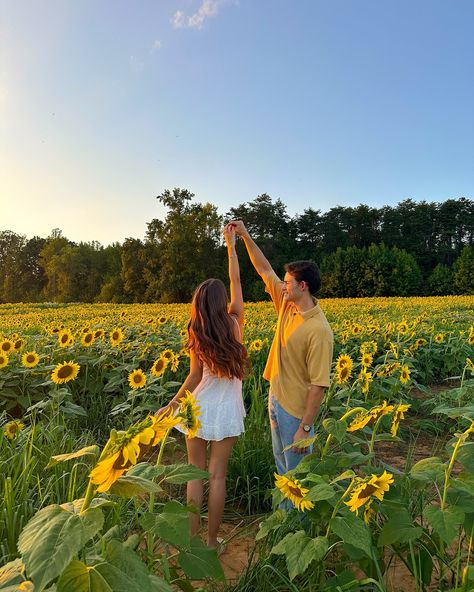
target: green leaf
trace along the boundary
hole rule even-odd
[[[288,514],[285,510],[278,509],[265,520],[260,524],[260,528],[256,535],[255,540],[260,540],[268,535],[272,531],[284,524],[287,518]]]
[[[474,442],[466,442],[461,445],[456,460],[460,462],[467,471],[474,473]]]
[[[433,409],[431,413],[434,414],[442,414],[454,419],[464,416],[467,416],[474,419],[474,405],[469,405],[461,407],[452,407],[446,404],[441,404]]]
[[[21,581],[23,582],[11,585],[10,585],[4,588],[0,588],[1,592],[34,592],[35,588],[34,589],[34,584],[30,581]]]
[[[430,457],[421,460],[414,464],[410,472],[411,477],[416,480],[426,482],[437,481],[444,478],[445,464],[439,457]]]
[[[439,508],[434,506],[429,506],[424,509],[424,514],[427,520],[432,527],[434,532],[438,534],[449,546],[458,532],[459,526],[464,522],[464,513],[462,509],[455,506],[452,506],[443,511]]]
[[[103,523],[103,514],[99,508],[89,509],[82,515],[76,512],[76,506],[72,503],[61,506],[52,505],[40,510],[28,523],[20,535],[18,545],[28,575],[34,582],[36,592],[41,592],[48,583],[62,573],[71,560],[101,528]]]
[[[378,541],[378,546],[381,547],[392,544],[397,542],[404,543],[415,540],[420,537],[423,532],[422,527],[414,525],[413,519],[405,508],[400,507],[393,511],[390,511],[388,520],[384,525],[381,531]]]
[[[461,472],[456,479],[450,479],[450,486],[456,489],[467,493],[474,497],[474,477],[471,473],[465,472]]]
[[[411,554],[407,556],[408,565],[412,573],[418,573],[424,586],[427,586],[431,583],[433,567],[433,560],[431,555],[424,547],[420,546],[415,553],[413,562]]]
[[[64,571],[57,583],[57,592],[113,592],[113,590],[104,578],[98,573],[94,567],[89,567],[83,563],[77,560],[73,560]]]
[[[192,480],[208,478],[209,474],[207,471],[203,471],[192,465],[186,464],[177,464],[175,465],[166,465],[163,474],[167,482],[175,484],[181,484]]]
[[[298,575],[304,573],[313,560],[320,561],[323,559],[328,549],[328,541],[326,537],[318,537],[313,539],[306,535],[305,531],[301,530],[294,533],[289,533],[276,545],[271,549],[271,554],[285,555],[290,578],[292,580]]]
[[[333,418],[326,418],[322,423],[324,429],[335,438],[338,442],[342,442],[346,436],[347,426],[347,422],[344,420],[336,420]]]
[[[333,532],[342,539],[344,543],[351,545],[363,551],[368,557],[373,558],[373,550],[371,536],[370,532],[362,520],[353,514],[348,514],[345,516],[340,516],[333,518],[330,522],[330,527]]]
[[[162,488],[157,484],[152,481],[136,476],[126,474],[115,481],[109,491],[110,494],[118,495],[118,496],[126,498],[131,498],[139,495],[151,493],[158,493],[162,491]]]
[[[144,530],[151,532],[166,542],[180,549],[189,549],[191,543],[189,531],[189,526],[188,513],[187,509],[176,501],[173,501],[166,504],[160,514],[154,515],[149,513],[143,516],[141,523]]]
[[[216,552],[205,545],[200,539],[193,537],[190,542],[189,549],[180,552],[178,560],[180,565],[187,576],[192,579],[202,579],[210,577],[220,580],[224,580],[224,574]]]
[[[341,474],[334,478],[330,483],[333,484],[338,482],[342,480],[351,479],[355,476],[355,472],[352,470],[346,470]]]
[[[73,459],[79,458],[85,456],[97,456],[100,448],[96,445],[92,445],[83,448],[77,451],[70,453],[52,456],[46,468],[52,467],[58,463]]]
[[[304,498],[314,502],[318,501],[331,499],[335,494],[333,487],[327,483],[323,482],[324,483],[319,483],[312,487]]]

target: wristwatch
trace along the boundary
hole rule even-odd
[[[306,433],[309,433],[311,430],[311,425],[303,423],[301,423],[300,426]]]

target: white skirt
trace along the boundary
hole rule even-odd
[[[237,436],[244,432],[244,419],[246,414],[242,396],[242,381],[236,378],[230,379],[218,377],[210,374],[208,369],[204,367],[202,380],[196,388],[193,393],[201,412],[199,418],[201,426],[197,433],[197,437],[210,441],[218,441],[228,437]],[[183,433],[187,433],[180,423],[176,428]]]

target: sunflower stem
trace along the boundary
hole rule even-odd
[[[95,491],[95,487],[91,480],[89,481],[84,500],[83,504],[80,511],[80,515],[82,515],[89,507],[94,497]]]
[[[383,413],[378,419],[375,424],[373,430],[371,438],[369,445],[369,455],[371,455],[370,459],[369,460],[369,466],[371,469],[372,465],[372,456],[374,451],[375,439],[379,425],[384,416]]]

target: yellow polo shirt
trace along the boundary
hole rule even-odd
[[[310,385],[330,387],[330,374],[333,352],[333,333],[327,320],[316,299],[314,308],[300,313],[294,303],[285,301],[282,292],[282,282],[273,271],[263,278],[266,286],[266,291],[270,294],[278,315],[276,331],[269,354],[263,377],[270,382],[270,391],[287,412],[297,418],[301,418],[305,411],[308,389]]]

